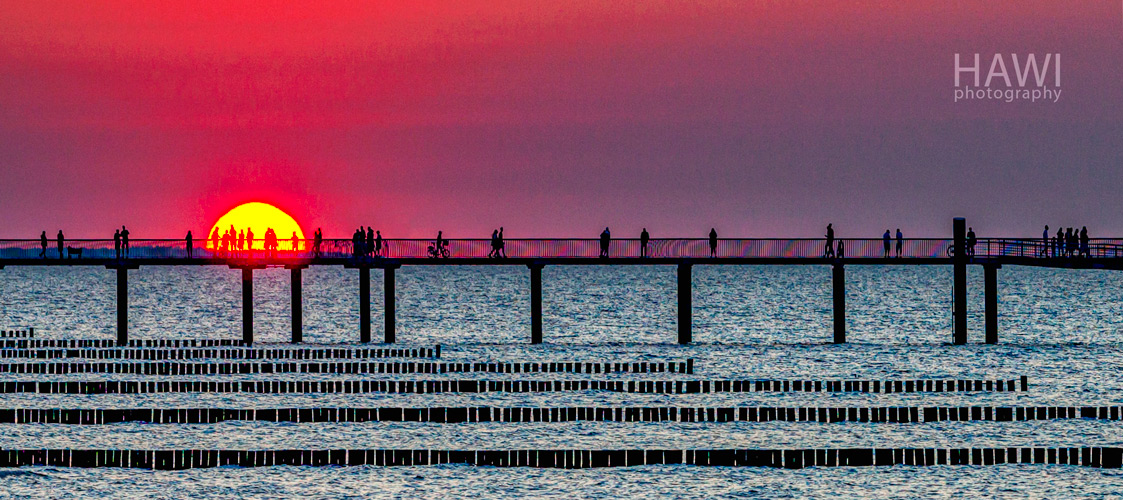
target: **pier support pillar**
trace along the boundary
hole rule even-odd
[[[543,264],[528,264],[531,275],[531,292],[530,296],[531,308],[531,344],[542,344],[542,298],[541,279]]]
[[[692,342],[692,289],[691,264],[679,264],[677,272],[678,294],[678,343],[684,345]]]
[[[384,268],[384,306],[385,328],[384,334],[386,343],[391,343],[395,342],[396,330],[396,301],[395,278],[395,270],[397,266],[388,266]]]
[[[241,268],[242,278],[243,314],[243,343],[246,345],[252,345],[253,339],[253,268]]]
[[[833,343],[840,344],[846,342],[846,331],[845,270],[842,264],[837,263],[832,265],[833,298],[834,320],[834,336]]]
[[[1001,266],[998,264],[987,264],[983,265],[984,275],[985,315],[985,344],[998,344],[998,315],[997,310],[998,306],[997,291],[997,271]]]
[[[116,299],[117,303],[117,345],[122,348],[128,344],[128,271],[126,267],[119,267],[116,269],[117,279],[117,295]]]
[[[291,304],[292,310],[291,314],[292,330],[292,343],[302,343],[302,267],[290,267],[291,279]]]
[[[370,267],[359,267],[359,299],[360,343],[369,343],[371,339],[371,322],[370,299]]]
[[[960,345],[967,344],[967,302],[966,265],[968,260],[966,253],[966,224],[964,218],[953,218],[953,236],[954,240],[953,273],[954,277],[953,294],[953,344]]]

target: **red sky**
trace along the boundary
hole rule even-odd
[[[190,228],[200,234],[228,208],[249,200],[277,204],[310,230],[321,225],[327,237],[347,237],[355,226],[372,224],[388,237],[423,237],[442,229],[450,237],[485,237],[502,224],[508,237],[594,236],[607,224],[621,237],[647,227],[654,236],[702,236],[714,225],[723,236],[816,236],[832,220],[841,236],[879,236],[884,229],[900,227],[910,236],[944,236],[954,215],[966,216],[980,234],[1037,235],[1042,224],[1088,227],[1094,236],[1123,236],[1123,5],[1118,1],[870,1],[570,2],[104,2],[8,2],[0,14],[0,238],[31,238],[63,228],[70,237],[107,237],[117,225],[128,224],[134,237],[177,237]],[[1062,54],[1062,97],[1057,103],[953,102],[954,55],[981,53],[985,64],[996,53]]]

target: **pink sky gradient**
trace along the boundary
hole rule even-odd
[[[355,226],[372,224],[388,237],[429,237],[441,228],[448,237],[484,237],[501,224],[509,237],[596,236],[606,224],[622,237],[647,227],[654,236],[702,236],[714,225],[723,236],[818,237],[828,221],[845,237],[878,237],[884,229],[901,227],[907,236],[949,235],[952,216],[965,216],[980,234],[1040,235],[1041,225],[1088,226],[1093,236],[1123,236],[1123,7],[1118,1],[921,1],[904,2],[731,1],[727,2],[180,2],[13,2],[0,12],[0,238],[29,238],[63,229],[70,237],[106,237],[126,223],[135,238],[181,236],[188,228],[202,234],[225,210],[248,200],[272,203],[292,214],[309,233],[319,225],[328,237],[347,237]],[[1062,53],[1062,98],[1055,103],[952,102],[954,53],[981,53],[986,65],[994,53]]]

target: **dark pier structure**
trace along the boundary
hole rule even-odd
[[[42,258],[39,240],[0,240],[0,270],[5,266],[101,266],[117,272],[117,345],[128,346],[128,271],[144,266],[224,266],[241,270],[243,301],[243,345],[253,343],[253,270],[282,266],[291,271],[292,343],[302,343],[303,306],[302,271],[310,266],[341,266],[358,271],[359,317],[359,342],[371,343],[370,279],[371,269],[381,270],[384,281],[384,343],[396,341],[396,302],[395,271],[402,266],[523,265],[529,269],[530,319],[530,341],[535,344],[543,342],[542,303],[542,270],[547,266],[582,265],[677,265],[677,340],[681,345],[692,342],[692,267],[699,265],[810,265],[831,267],[834,315],[833,342],[846,343],[846,265],[953,265],[953,344],[967,344],[967,266],[982,266],[984,279],[985,343],[998,343],[997,271],[1004,265],[1091,269],[1123,269],[1123,239],[1096,239],[1072,255],[1039,238],[992,238],[968,239],[965,219],[953,219],[952,238],[864,239],[719,239],[713,249],[708,239],[653,239],[642,249],[640,239],[612,239],[605,258],[599,239],[511,239],[503,241],[505,258],[489,258],[492,242],[485,239],[446,239],[447,257],[434,250],[435,241],[411,239],[387,239],[379,256],[354,249],[350,240],[323,240],[317,248],[313,241],[283,242],[277,250],[265,251],[256,239],[249,249],[226,249],[217,241],[205,241],[191,252],[183,240],[133,240],[129,258],[118,258],[111,240],[69,240],[67,256],[49,247]],[[829,254],[825,251],[828,245],[846,250]]]

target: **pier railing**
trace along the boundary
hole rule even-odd
[[[115,249],[114,240],[75,239],[64,240],[60,250],[57,240],[51,239],[44,250],[40,240],[0,240],[0,261],[12,259],[187,259],[336,259],[357,258],[420,259],[428,258],[483,259],[493,255],[492,241],[488,239],[445,239],[445,252],[438,251],[434,239],[383,239],[381,248],[366,250],[362,244],[357,248],[350,239],[325,239],[317,246],[313,240],[279,240],[275,249],[266,249],[264,240],[234,244],[232,249],[211,240],[195,241],[189,246],[185,240],[153,239],[131,240],[127,248]],[[708,239],[651,239],[644,253],[640,239],[610,239],[607,255],[612,258],[685,258],[698,259],[711,257],[784,259],[819,258],[826,256],[826,240],[821,238],[759,238],[749,239],[721,238],[712,250]],[[590,239],[504,239],[500,256],[529,259],[580,258],[596,259],[601,256],[601,240]],[[1070,252],[1064,247],[1045,246],[1040,239],[1010,238],[981,238],[974,246],[974,257],[1060,257],[1080,254],[1079,247]],[[841,238],[833,244],[836,256],[838,242],[842,241],[844,258],[870,258],[897,257],[897,240],[890,240],[888,254],[882,238]],[[901,241],[901,258],[946,258],[952,255],[953,240],[941,238],[910,238]],[[1123,239],[1092,239],[1087,254],[1090,258],[1115,258],[1123,256]]]

